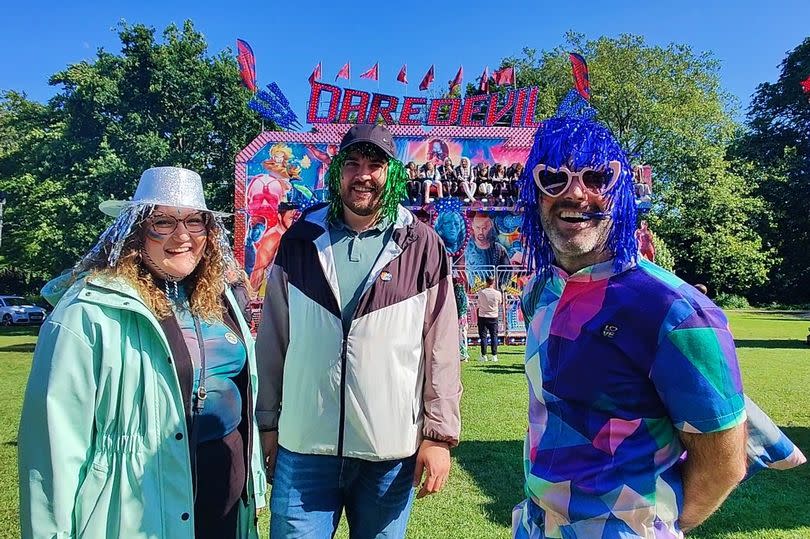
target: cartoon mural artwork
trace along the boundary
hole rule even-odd
[[[437,166],[444,164],[444,162],[450,155],[448,144],[444,140],[438,139],[432,139],[429,143],[429,148],[427,153],[426,162],[430,162]]]
[[[325,180],[326,172],[333,159],[338,154],[338,145],[334,144],[327,144],[325,150],[319,149],[315,144],[305,144],[305,149],[312,159],[319,161],[323,165],[318,168],[318,180],[315,185],[315,190],[318,191],[325,188]]]
[[[265,273],[275,257],[281,236],[293,222],[300,208],[310,205],[316,197],[316,187],[321,168],[329,166],[309,158],[306,148],[300,145],[291,145],[284,142],[275,142],[260,149],[246,165],[246,181],[243,204],[246,232],[243,245],[243,257],[245,270],[249,274],[252,288],[260,293],[264,283]],[[324,156],[329,151],[324,147]]]
[[[446,249],[452,258],[456,258],[463,254],[467,243],[469,224],[460,200],[452,197],[447,197],[438,200],[435,205],[436,214],[433,226],[437,233],[443,241]]]
[[[427,130],[421,126],[391,125],[398,159],[421,170],[428,162],[438,173],[433,176],[448,186],[443,195],[426,203],[422,192],[403,202],[418,218],[434,227],[452,257],[455,272],[467,283],[469,292],[474,293],[483,285],[487,274],[497,274],[498,282],[509,298],[517,298],[526,279],[522,271],[523,254],[519,239],[520,214],[513,209],[514,198],[493,196],[487,205],[475,194],[479,189],[473,169],[491,168],[495,173],[490,181],[512,186],[515,176],[508,180],[499,176],[497,171],[514,170],[514,164],[524,162],[531,146],[534,128],[437,126]],[[238,155],[236,171],[236,208],[243,218],[235,227],[236,255],[243,260],[253,286],[261,299],[263,283],[277,251],[281,237],[301,212],[316,201],[325,199],[325,178],[328,167],[338,150],[337,145],[350,124],[321,124],[312,132],[264,132]],[[514,333],[522,332],[516,301],[512,303],[506,314],[507,324]],[[413,179],[413,183],[425,181],[422,177]]]
[[[249,272],[251,286],[257,293],[259,298],[263,296],[266,272],[274,260],[280,244],[281,237],[289,228],[298,216],[298,209],[284,202],[279,205],[277,217],[273,226],[265,227],[259,239],[253,242],[254,262]],[[248,272],[247,263],[245,266]]]

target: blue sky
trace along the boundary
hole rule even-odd
[[[709,0],[676,2],[586,1],[575,2],[513,1],[376,2],[365,0],[338,2],[291,0],[262,2],[184,1],[94,2],[41,0],[35,3],[13,2],[3,8],[0,27],[0,89],[24,90],[32,99],[45,100],[56,91],[46,83],[49,76],[69,64],[93,58],[98,47],[119,51],[115,28],[118,20],[143,23],[162,29],[169,23],[190,18],[207,38],[211,53],[234,45],[238,36],[250,42],[256,55],[259,84],[276,81],[290,99],[300,119],[304,117],[309,91],[307,79],[315,64],[322,60],[325,81],[330,81],[347,60],[352,64],[352,86],[376,92],[378,84],[356,78],[361,71],[380,61],[380,91],[402,95],[404,88],[393,79],[402,64],[408,63],[411,95],[430,64],[436,64],[436,84],[446,85],[461,63],[465,70],[465,82],[479,76],[484,66],[496,67],[502,57],[519,54],[524,46],[547,50],[561,43],[565,32],[571,29],[592,38],[630,33],[644,35],[649,44],[684,43],[697,52],[710,50],[721,63],[721,78],[724,89],[738,98],[744,111],[758,83],[775,80],[782,58],[810,34],[810,4],[807,0],[718,2]]]

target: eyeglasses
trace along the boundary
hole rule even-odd
[[[541,164],[536,165],[533,170],[534,181],[540,190],[546,195],[553,198],[558,196],[567,191],[575,177],[579,178],[585,190],[597,195],[601,195],[612,189],[617,182],[621,171],[621,165],[619,161],[610,161],[606,167],[593,168],[587,167],[575,172],[564,166],[556,168]]]
[[[202,213],[195,213],[190,215],[183,219],[178,219],[172,216],[160,213],[162,214],[154,214],[150,219],[150,227],[157,235],[167,236],[173,234],[177,228],[178,224],[182,222],[187,230],[190,234],[201,234],[207,230],[208,220],[208,214]]]

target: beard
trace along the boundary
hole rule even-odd
[[[549,240],[557,258],[583,258],[600,257],[606,251],[608,238],[611,230],[612,223],[611,219],[596,220],[592,219],[579,224],[568,226],[557,217],[562,210],[598,212],[605,210],[596,206],[589,207],[585,211],[580,204],[572,204],[562,201],[553,205],[547,210],[541,208],[540,215],[541,225]]]
[[[341,190],[341,198],[343,206],[358,216],[369,216],[379,212],[382,206],[383,187],[370,183],[356,182]],[[356,187],[372,189],[364,194],[355,190]]]

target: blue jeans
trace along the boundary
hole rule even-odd
[[[412,485],[416,456],[397,460],[374,462],[354,458],[294,453],[279,446],[270,501],[271,513],[270,539],[321,539],[334,536],[342,512],[345,508],[351,539],[400,539],[404,537],[415,492]]]

